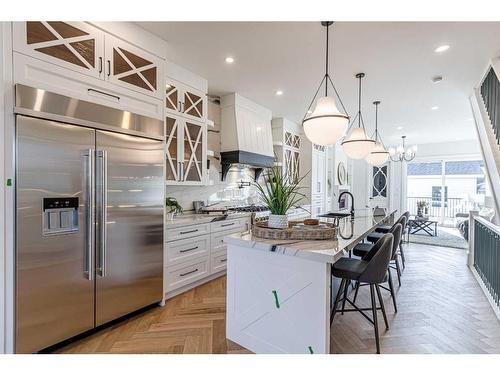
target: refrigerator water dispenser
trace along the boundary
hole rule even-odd
[[[61,198],[43,198],[43,226],[42,231],[43,235],[56,235],[77,232],[79,229],[78,213],[79,207],[79,200],[75,197],[65,197]]]

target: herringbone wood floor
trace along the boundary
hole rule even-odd
[[[407,265],[402,278],[402,286],[397,289],[398,313],[394,314],[389,294],[383,291],[390,327],[389,331],[385,331],[382,317],[379,313],[382,353],[500,353],[500,325],[473,276],[466,266],[465,251],[417,244],[405,245],[407,257]],[[225,339],[225,301],[226,279],[222,277],[169,300],[165,307],[152,309],[59,349],[58,353],[249,353],[245,349]],[[331,353],[375,353],[373,327],[358,313],[350,312],[343,315],[337,314],[333,323],[331,333]],[[358,299],[359,305],[368,304],[369,288],[362,287]]]

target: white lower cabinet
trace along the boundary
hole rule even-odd
[[[165,244],[166,250],[166,264],[173,265],[186,262],[194,259],[198,259],[209,255],[210,249],[210,235],[204,235],[202,236],[176,241]]]
[[[209,256],[205,256],[193,261],[166,268],[167,272],[164,276],[165,289],[167,293],[201,279],[209,274]]]
[[[211,258],[211,272],[214,273],[221,271],[226,269],[227,261],[227,252],[225,251],[220,252],[222,253],[217,253],[212,255]]]
[[[225,271],[227,259],[224,237],[231,234],[248,231],[250,227],[250,217],[244,217],[227,220],[165,229],[164,260],[164,292],[168,298],[183,292],[219,276]]]

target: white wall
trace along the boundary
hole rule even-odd
[[[464,140],[460,141],[455,141],[440,143],[419,144],[417,154],[416,160],[435,157],[438,158],[445,158],[456,157],[467,158],[476,156],[480,159],[481,152],[480,145],[478,140]]]

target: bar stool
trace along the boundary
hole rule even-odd
[[[397,265],[397,254],[399,241],[402,235],[402,224],[396,224],[390,233],[394,236],[394,238],[391,256],[391,262],[395,262]],[[359,257],[363,260],[367,260],[367,256],[374,245],[369,244],[365,243],[357,244],[353,249],[353,254]],[[390,292],[394,306],[394,310],[397,314],[397,309],[396,298],[392,280],[391,267],[389,262],[388,273],[388,279],[389,289],[382,285],[380,287]],[[356,301],[360,285],[361,287],[369,284],[362,284],[358,282],[356,285],[355,294],[353,300],[354,304]],[[398,278],[400,281],[400,276],[398,272]]]
[[[402,245],[404,241],[405,236],[407,232],[408,228],[410,213],[411,212],[408,211],[404,212],[402,216],[406,216],[406,222],[404,226],[403,227],[402,237],[401,239],[400,250],[401,260],[402,258],[403,270],[405,267],[405,256]],[[391,225],[386,224],[378,226],[375,230],[375,232],[377,232],[388,233],[391,227]]]
[[[408,221],[405,213],[405,214],[401,215],[398,219],[389,229],[389,231],[385,232],[385,227],[383,228],[377,227],[376,231],[370,233],[367,237],[367,241],[374,243],[383,236],[383,234],[391,231],[395,225],[400,224],[402,225],[403,231],[404,234]],[[403,235],[402,233],[401,239],[398,244],[399,248],[398,255],[400,255],[402,260],[403,270],[405,267],[405,258],[402,245]],[[401,271],[398,264],[398,275],[400,275]],[[378,230],[383,230],[384,232]]]
[[[380,354],[380,348],[377,315],[377,306],[375,296],[376,291],[382,312],[386,328],[389,329],[389,326],[382,297],[381,296],[379,285],[388,279],[387,270],[391,257],[394,239],[393,234],[387,233],[375,244],[366,256],[367,260],[350,258],[342,258],[332,265],[332,276],[337,277],[342,279],[333,307],[331,315],[330,324],[332,323],[337,311],[345,312],[354,311],[360,312],[368,321],[374,325],[377,353]],[[371,308],[360,308],[353,303],[347,296],[348,287],[351,280],[370,285],[371,303]],[[336,310],[341,299],[342,292],[343,294],[343,302],[341,310]],[[345,309],[345,302],[347,302],[355,309]],[[365,312],[366,310],[372,310],[372,319]]]

